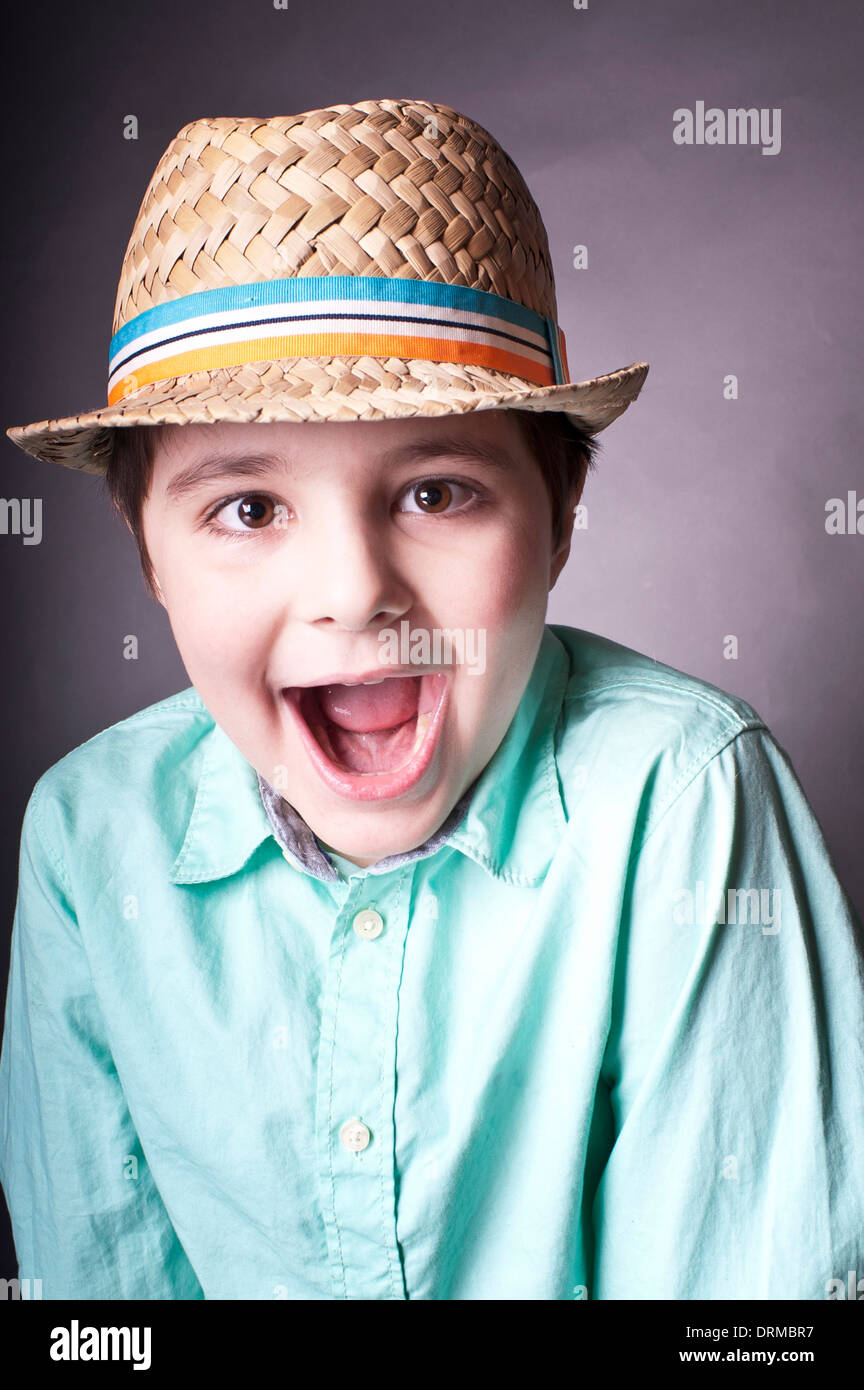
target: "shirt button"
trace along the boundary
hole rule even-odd
[[[348,1149],[356,1153],[365,1149],[370,1142],[371,1136],[370,1131],[364,1123],[358,1120],[351,1120],[344,1123],[340,1130],[340,1138],[343,1145]]]
[[[380,935],[384,927],[384,921],[380,914],[372,908],[366,908],[357,913],[353,919],[353,927],[358,936],[366,940],[373,940]]]

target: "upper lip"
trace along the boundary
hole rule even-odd
[[[339,684],[344,685],[352,685],[395,677],[419,677],[430,674],[444,674],[434,668],[417,666],[397,667],[379,665],[372,669],[361,673],[334,673],[313,680],[295,683],[285,689],[300,689]]]

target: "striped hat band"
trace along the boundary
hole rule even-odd
[[[495,293],[449,284],[398,277],[324,275],[267,280],[197,292],[161,303],[135,316],[115,333],[110,344],[108,402],[111,406],[151,383],[200,371],[306,356],[357,356],[394,357],[473,365],[517,375],[539,385],[566,384],[569,380],[563,332],[554,321]]]

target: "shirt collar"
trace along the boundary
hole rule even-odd
[[[329,855],[321,847],[319,841],[298,811],[258,774],[258,781],[261,798],[275,837],[286,856],[299,868],[324,881],[338,881],[340,876]],[[465,815],[476,785],[476,781],[467,790],[441,826],[419,847],[384,858],[369,867],[367,871],[377,875],[433,853],[444,843]]]
[[[512,722],[494,755],[444,823],[422,847],[371,866],[369,872],[383,873],[400,863],[432,853],[445,842],[470,857],[494,878],[527,885],[543,879],[566,821],[555,756],[555,739],[569,672],[569,659],[563,644],[545,624],[532,672]],[[306,823],[259,775],[215,721],[203,741],[203,752],[195,798],[182,846],[171,868],[172,883],[199,883],[232,875],[240,870],[269,835],[289,853],[298,870],[326,879],[339,877]],[[312,850],[322,857],[319,865]]]
[[[495,878],[528,886],[544,878],[567,822],[556,762],[556,741],[570,670],[569,654],[549,626],[545,624],[531,676],[507,733],[479,778],[464,821],[450,837],[449,843],[477,862]]]

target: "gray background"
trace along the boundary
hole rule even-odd
[[[861,448],[860,277],[852,243],[861,226],[860,91],[864,22],[859,4],[786,0],[592,0],[583,12],[565,0],[471,0],[431,5],[382,0],[272,6],[272,0],[153,0],[146,6],[46,3],[16,10],[16,44],[4,72],[6,96],[3,427],[104,405],[107,354],[117,277],[134,218],[153,168],[180,126],[199,116],[287,114],[381,95],[448,103],[489,127],[521,168],[546,220],[574,380],[646,359],[652,366],[641,398],[605,435],[601,462],[585,494],[590,519],[551,598],[549,619],[599,632],[749,699],[788,752],[825,833],[840,878],[859,910],[864,902],[862,660],[864,537],[825,534],[825,500],[864,488]],[[44,535],[38,547],[1,535],[5,732],[0,976],[5,980],[22,814],[37,777],[71,748],[126,715],[188,685],[164,611],[145,595],[132,539],[110,512],[100,480],[30,459],[1,437],[3,497],[42,498]],[[701,100],[708,106],[782,108],[782,152],[764,157],[758,146],[676,146],[671,113]],[[725,374],[739,377],[739,401],[722,399]],[[16,1273],[7,1227],[0,1276]],[[139,661],[122,659],[123,637],[139,637]],[[589,269],[572,269],[572,246],[588,246]],[[738,661],[722,658],[727,633],[740,639]],[[122,138],[127,114],[139,119],[138,141]]]

